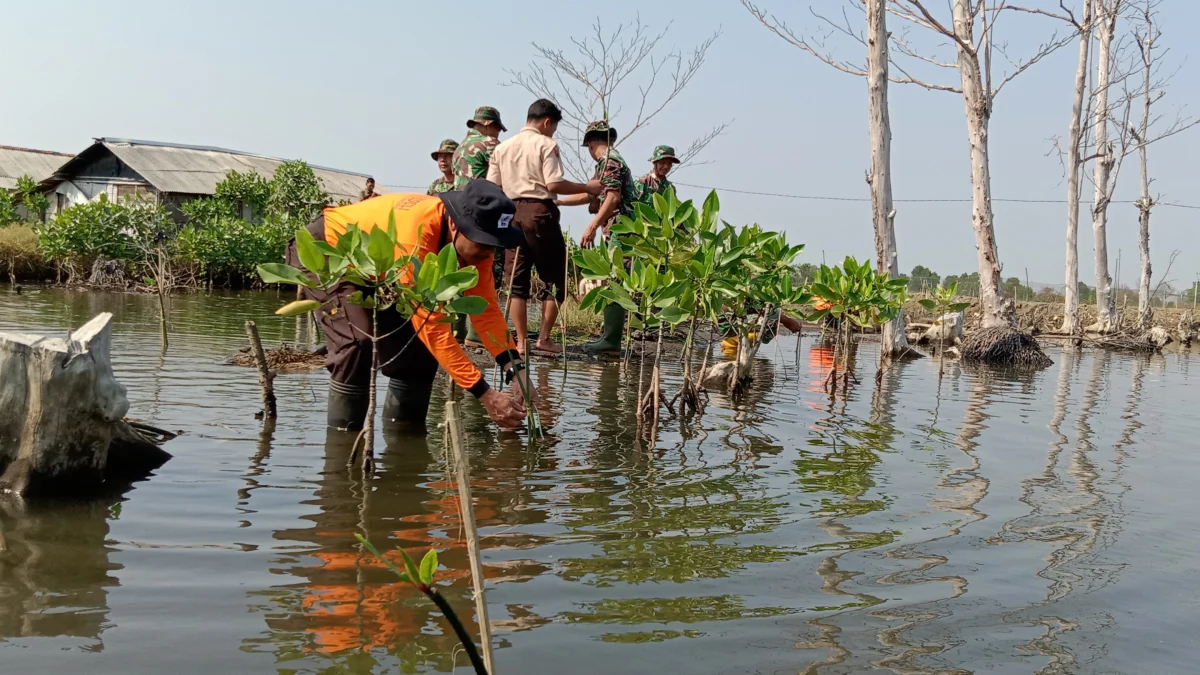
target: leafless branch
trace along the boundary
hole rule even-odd
[[[1040,45],[1033,55],[1020,62],[1011,62],[1015,69],[1003,78],[1000,82],[991,92],[993,99],[1005,85],[1037,63],[1062,47],[1074,41],[1075,34],[1070,34],[1060,38],[1056,32],[1049,41]],[[1007,60],[1006,50],[1002,50]]]
[[[866,68],[835,58],[832,53],[824,47],[824,40],[817,38],[804,38],[799,36],[782,20],[747,0],[740,0],[741,5],[766,28],[789,44],[806,52],[834,68],[843,72],[858,76],[866,76]],[[828,24],[835,30],[846,34],[856,39],[862,39],[851,30],[844,28],[813,11],[815,16]]]
[[[837,58],[825,43],[829,36],[841,34],[865,46],[866,41],[861,32],[855,28],[843,7],[841,20],[837,21],[810,8],[810,12],[830,29],[827,34],[803,37],[790,28],[786,22],[748,0],[739,0],[743,7],[766,28],[789,44],[800,49],[841,72],[863,77],[867,75],[865,65]],[[932,90],[962,93],[959,87],[922,80],[912,75],[905,66],[889,56],[890,65],[900,74],[889,76],[889,81],[898,84],[912,84]],[[958,68],[955,64],[946,63],[920,54],[908,44],[904,38],[893,33],[890,37],[891,43],[897,46],[897,50],[906,56],[945,68]],[[860,8],[862,0],[852,0],[851,7]]]
[[[1163,285],[1169,284],[1168,275],[1177,257],[1180,255],[1181,251],[1177,249],[1171,252],[1167,266],[1162,275],[1159,282],[1151,295],[1151,299],[1156,298]]]
[[[954,40],[958,45],[962,49],[973,56],[977,54],[974,45],[969,44],[958,36],[953,30],[948,29],[937,20],[925,7],[921,0],[889,0],[894,4],[906,3],[916,10],[925,21],[924,25]]]
[[[571,38],[574,54],[534,43],[534,58],[524,70],[505,69],[510,78],[504,85],[520,87],[536,97],[551,99],[562,109],[564,118],[560,130],[565,170],[576,179],[583,179],[592,175],[592,160],[581,147],[586,126],[592,121],[606,119],[621,131],[618,145],[649,125],[689,85],[706,61],[708,50],[720,35],[719,29],[686,54],[678,49],[665,50],[661,47],[670,26],[659,32],[652,31],[638,19],[606,31],[599,18],[586,38]],[[633,110],[632,117],[621,115],[625,104]],[[626,93],[636,79],[637,94]]]
[[[718,124],[699,138],[695,139],[688,147],[678,154],[681,163],[675,167],[675,171],[692,166],[697,166],[709,163],[705,161],[697,161],[697,157],[701,155],[708,145],[719,136],[723,135],[733,121]]]

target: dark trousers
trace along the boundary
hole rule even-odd
[[[559,208],[550,200],[515,199],[516,211],[513,222],[524,232],[525,243],[518,248],[506,251],[505,262],[505,283],[512,275],[512,297],[528,300],[531,294],[531,270],[535,269],[548,290],[542,299],[550,297],[553,288],[553,297],[561,304],[565,298],[566,264],[566,245],[561,228]]]
[[[365,387],[369,384],[372,361],[372,335],[376,334],[372,322],[371,311],[348,301],[350,295],[360,289],[345,281],[327,291],[302,288],[302,297],[324,303],[318,311],[327,346],[326,367],[335,382]],[[439,365],[435,358],[416,336],[411,322],[406,321],[399,312],[391,308],[379,312],[376,318],[378,334],[383,336],[378,345],[379,363],[384,365],[380,372],[385,376],[411,384],[427,387],[432,385]],[[306,228],[318,241],[324,241],[324,219],[321,215]],[[302,269],[293,240],[287,248],[287,263]]]

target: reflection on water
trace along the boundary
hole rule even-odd
[[[932,359],[894,364],[876,377],[877,348],[866,342],[857,351],[858,380],[832,398],[824,387],[833,355],[807,338],[765,350],[754,371],[756,386],[737,407],[717,393],[698,424],[665,419],[653,449],[638,444],[634,414],[638,369],[591,363],[534,367],[547,438],[536,443],[495,431],[473,400],[463,404],[498,665],[505,672],[1094,673],[1191,672],[1200,602],[1191,591],[1200,533],[1190,502],[1200,424],[1190,412],[1188,357],[1057,351],[1052,369],[1025,375],[939,364]],[[7,672],[83,672],[316,673],[448,672],[467,661],[430,603],[358,547],[354,534],[362,531],[391,556],[440,550],[440,587],[475,632],[469,575],[454,484],[439,431],[424,439],[383,436],[377,474],[366,484],[345,466],[351,438],[323,430],[324,378],[320,373],[279,378],[281,416],[275,424],[253,420],[258,388],[253,372],[221,365],[243,343],[242,322],[255,317],[267,342],[309,340],[308,326],[269,315],[282,298],[268,293],[175,297],[171,352],[158,355],[153,298],[36,290],[24,296],[0,294],[0,328],[60,333],[103,310],[116,314],[115,367],[131,393],[131,414],[185,433],[171,444],[175,459],[124,495],[85,503],[0,504],[0,654]],[[432,410],[454,392],[439,385]],[[664,378],[668,391],[679,382],[674,368]]]

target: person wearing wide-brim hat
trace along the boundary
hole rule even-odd
[[[332,429],[354,430],[362,428],[367,408],[372,360],[372,335],[379,335],[378,362],[384,364],[379,371],[390,379],[382,413],[385,424],[423,434],[434,379],[440,365],[458,385],[477,397],[495,422],[503,428],[519,428],[527,413],[521,391],[501,393],[490,387],[478,367],[455,340],[449,324],[439,321],[442,315],[419,312],[408,321],[397,311],[380,312],[374,319],[370,311],[349,301],[350,294],[363,290],[343,281],[331,290],[303,288],[304,297],[322,302],[320,317],[328,348],[326,366],[331,375],[327,420]],[[498,303],[491,263],[496,250],[514,248],[525,242],[523,232],[512,223],[516,207],[498,186],[485,180],[475,180],[464,189],[431,196],[416,194],[387,194],[353,205],[326,208],[307,228],[316,240],[334,245],[352,223],[365,233],[395,225],[397,251],[413,251],[422,259],[451,244],[456,252],[460,266],[475,265],[479,281],[464,294],[485,300],[484,312],[470,317],[486,348],[504,370],[507,383],[524,367]],[[288,263],[300,265],[295,239],[288,245]]]
[[[427,195],[434,195],[454,190],[455,178],[452,168],[452,157],[459,144],[452,139],[445,139],[440,144],[437,150],[431,153],[431,157],[435,160],[443,176],[432,182],[427,191]]]
[[[467,120],[468,133],[453,154],[452,161],[452,169],[456,177],[456,188],[462,189],[469,180],[486,178],[492,152],[499,143],[498,138],[501,132],[507,131],[496,108],[489,106],[481,106],[476,109],[472,118]]]
[[[654,194],[663,194],[669,189],[673,189],[673,185],[667,178],[673,167],[681,162],[676,155],[673,147],[666,145],[660,145],[655,147],[651,157],[649,161],[653,164],[651,172],[636,179],[635,184],[638,200],[645,203],[652,203]]]
[[[597,233],[602,231],[606,238],[613,222],[622,215],[633,214],[636,197],[633,178],[628,165],[618,151],[612,145],[617,141],[617,131],[605,120],[589,123],[584,131],[583,143],[596,163],[594,179],[599,180],[601,186],[600,203],[592,220],[579,240],[582,248],[594,247]],[[626,311],[618,304],[612,303],[603,310],[603,333],[600,339],[583,345],[585,349],[592,352],[613,352],[620,351]],[[589,198],[586,194],[560,198],[559,203],[565,205],[588,204]]]

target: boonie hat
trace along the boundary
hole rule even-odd
[[[649,161],[654,162],[666,159],[672,160],[672,162],[676,164],[680,163],[680,160],[676,157],[674,148],[666,145],[659,145],[654,148],[652,155]]]
[[[437,150],[431,153],[431,158],[436,160],[440,154],[453,154],[459,146],[458,142],[451,139],[445,139],[440,144]]]
[[[586,146],[590,137],[602,137],[607,135],[607,140],[610,144],[616,141],[618,135],[616,130],[608,125],[607,121],[602,120],[589,123],[585,129],[582,146]]]
[[[496,184],[483,179],[469,181],[464,189],[438,194],[451,218],[459,231],[470,241],[482,245],[505,249],[516,248],[525,242],[524,234],[514,221],[515,205]]]
[[[499,112],[496,108],[489,106],[480,106],[475,111],[473,118],[466,122],[467,128],[474,128],[477,123],[488,122],[493,122],[498,125],[502,132],[506,132],[507,128],[502,123]]]

